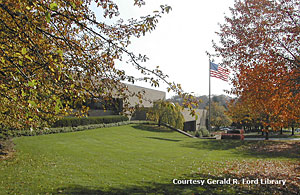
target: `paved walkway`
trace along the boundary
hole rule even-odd
[[[192,138],[196,138],[196,137],[186,132],[179,129],[177,129],[165,123],[162,124],[167,127],[180,133]]]
[[[269,140],[278,140],[282,141],[286,140],[293,141],[300,141],[300,138],[269,138]],[[265,138],[246,138],[243,140],[265,140]]]

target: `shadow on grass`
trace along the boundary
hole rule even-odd
[[[174,132],[173,131],[163,126],[160,126],[160,127],[157,125],[141,124],[136,124],[132,126],[134,128],[138,130],[148,131],[153,132],[170,133]]]
[[[129,186],[122,188],[112,188],[107,190],[93,189],[92,187],[86,186],[75,185],[66,187],[64,188],[57,189],[56,191],[50,193],[53,194],[65,194],[72,195],[70,194],[79,195],[83,194],[94,195],[122,195],[126,194],[130,195],[147,194],[163,194],[167,195],[168,194],[172,195],[179,194],[183,195],[186,194],[201,194],[196,192],[199,191],[203,191],[201,190],[197,190],[197,187],[188,185],[179,185],[177,186],[173,184],[162,184],[156,183],[150,186]],[[204,192],[206,194],[217,194],[215,193],[208,193],[206,189]]]
[[[144,183],[141,185],[134,185],[126,186],[118,188],[98,189],[96,187],[92,186],[71,185],[66,187],[59,188],[51,192],[45,192],[52,194],[71,194],[78,195],[82,194],[97,195],[115,195],[126,194],[130,195],[147,194],[177,195],[186,195],[195,194],[193,195],[202,194],[222,194],[227,195],[235,193],[235,189],[230,186],[220,185],[208,185],[206,182],[203,186],[199,185],[177,185],[173,184],[171,179],[169,183]],[[194,178],[187,177],[188,180]],[[216,178],[214,177],[210,177],[211,179]],[[199,177],[194,179],[200,179]]]
[[[183,140],[168,139],[166,138],[155,137],[145,137],[151,139],[155,139],[160,140],[167,141],[178,142]]]
[[[233,153],[247,157],[264,158],[283,158],[300,159],[300,141],[251,141],[229,140],[204,140],[206,141],[201,141],[186,143],[182,145],[183,147],[194,148],[201,150],[233,150]]]
[[[204,185],[198,184],[190,185],[177,185],[173,184],[172,178],[169,183],[144,183],[141,185],[131,185],[118,188],[112,188],[100,189],[94,186],[71,185],[64,187],[59,188],[54,190],[50,192],[42,192],[45,194],[65,194],[72,195],[70,194],[78,195],[82,194],[99,195],[105,195],[134,194],[156,194],[173,195],[178,194],[182,195],[191,194],[197,195],[204,194],[221,194],[223,195],[240,194],[297,194],[297,185],[290,183],[284,186],[280,185],[243,185],[233,184],[233,179],[237,179],[237,181],[241,183],[243,179],[239,176],[234,174],[228,174],[220,177],[204,174],[200,174],[187,175],[183,178],[186,180],[204,180]],[[224,177],[226,180],[230,179],[230,184],[214,184],[208,183],[208,179],[217,181],[224,181]],[[251,176],[253,175],[246,176],[246,174],[243,178],[255,179],[259,176]]]
[[[198,142],[198,140],[194,142],[188,142],[181,146],[185,147],[198,149],[213,150],[226,150],[235,149],[243,145],[244,145],[245,142],[244,141],[236,140],[199,140]]]

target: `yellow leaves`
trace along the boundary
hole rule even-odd
[[[60,56],[62,57],[63,55],[63,51],[60,49],[56,50],[56,51],[59,55]]]
[[[27,49],[26,48],[22,48],[21,53],[23,55],[25,55],[27,53]]]
[[[27,95],[24,91],[25,90],[21,90],[21,94],[23,98],[24,97]]]
[[[19,60],[18,62],[21,67],[23,65],[23,61]]]
[[[55,70],[53,66],[54,65],[49,65],[48,68],[53,72],[55,72]]]
[[[1,61],[4,65],[5,63],[5,58],[3,57],[1,57]]]
[[[6,92],[11,88],[9,96],[14,100],[14,104],[7,103],[4,107],[14,113],[20,113],[10,116],[13,121],[19,121],[19,128],[29,125],[38,126],[37,122],[56,117],[56,114],[62,114],[63,110],[75,101],[82,102],[93,95],[100,96],[106,94],[111,97],[111,92],[119,87],[109,79],[114,80],[127,78],[127,74],[117,72],[114,62],[120,60],[125,52],[136,64],[132,65],[136,67],[147,58],[140,58],[127,50],[131,37],[140,35],[154,28],[162,12],[157,12],[151,16],[129,21],[127,24],[109,25],[102,21],[96,21],[95,16],[91,11],[87,1],[74,0],[70,1],[55,0],[45,1],[28,1],[0,0],[8,5],[9,12],[3,12],[0,17],[3,22],[0,26],[3,30],[0,37],[0,47],[4,55],[0,57],[1,66],[0,71],[6,73],[2,80],[5,85],[0,87]],[[98,1],[98,5],[104,7],[104,15],[110,17],[118,15],[118,6],[112,1]],[[160,70],[152,70],[158,77],[167,78]],[[153,78],[152,85],[159,86],[159,79]],[[65,98],[72,101],[67,102],[63,98],[67,93],[70,97]],[[164,6],[164,12],[170,12],[170,8]],[[148,75],[151,70],[144,69],[143,73]],[[172,90],[181,92],[175,84]],[[94,84],[93,79],[102,81]],[[35,106],[39,108],[40,112],[36,113]],[[16,13],[13,19],[9,13]],[[4,103],[4,99],[0,96],[0,102]],[[35,120],[29,121],[29,116]],[[30,122],[25,126],[24,121]],[[56,99],[51,97],[55,93]],[[111,36],[111,40],[106,40]],[[36,118],[30,116],[34,114]]]
[[[31,61],[32,63],[33,61],[33,60],[29,55],[25,55],[25,58]]]
[[[73,2],[71,2],[71,5],[74,10],[76,9],[76,4]]]

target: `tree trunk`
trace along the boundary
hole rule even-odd
[[[266,132],[265,140],[269,140],[269,135],[268,137],[269,133],[270,132]]]
[[[281,127],[280,132],[281,136],[283,133],[283,128]]]
[[[292,137],[294,134],[294,130],[295,130],[293,125],[292,128]]]

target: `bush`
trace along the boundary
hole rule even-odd
[[[209,131],[205,128],[201,128],[200,131],[202,135],[202,137],[209,137]]]
[[[240,140],[244,140],[244,135],[240,134],[222,134],[221,137],[221,139],[233,139]]]
[[[92,117],[84,117],[80,118],[74,117],[67,117],[57,121],[51,126],[54,127],[74,127],[87,125],[96,124],[104,124],[115,123],[124,121],[128,121],[128,117],[124,116],[117,115],[113,115],[111,116]]]
[[[89,129],[93,129],[107,127],[112,127],[117,126],[126,125],[130,123],[130,121],[121,121],[121,122],[106,124],[94,124],[81,126],[73,127],[61,127],[49,128],[30,130],[2,130],[0,134],[0,139],[5,139],[10,137],[27,136],[45,135],[47,134],[62,133],[71,132],[88,130]]]
[[[237,130],[228,130],[227,133],[230,134],[244,134],[244,130],[240,129],[235,129]]]
[[[198,130],[195,132],[195,137],[202,137],[203,135],[202,136],[202,131]]]
[[[3,140],[13,136],[14,134],[14,132],[12,130],[0,129],[0,139],[2,139]]]

